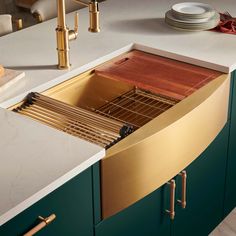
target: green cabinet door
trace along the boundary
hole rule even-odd
[[[176,202],[176,216],[171,226],[172,236],[181,236],[185,235],[198,236],[206,236],[219,224],[222,219],[223,213],[224,185],[225,185],[225,174],[227,158],[228,134],[228,124],[224,128],[216,138],[202,154],[191,164],[186,168],[187,174],[187,205],[185,209],[182,209],[180,205]],[[182,190],[181,189],[181,176],[176,176],[176,199],[181,199]]]
[[[96,225],[95,230],[95,236],[170,236],[170,221],[169,217],[165,212],[165,207],[169,206],[168,198],[169,194],[169,187],[166,185],[163,186],[141,200],[119,213],[103,221]]]
[[[232,80],[231,101],[230,122],[229,146],[228,153],[227,173],[226,180],[225,197],[224,212],[224,216],[226,216],[232,209],[236,207],[236,70],[232,75]]]
[[[39,201],[23,212],[18,215],[7,223],[0,227],[0,236],[21,236],[40,222],[36,219],[39,215],[46,217],[52,214],[56,214],[56,220],[41,230],[37,235],[38,236],[93,236],[93,218],[92,195],[92,179],[91,168],[89,168],[44,198]]]

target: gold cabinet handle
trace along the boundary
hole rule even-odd
[[[22,236],[31,236],[37,233],[38,232],[53,221],[55,220],[56,216],[55,214],[52,214],[48,217],[44,218],[40,216],[38,217],[41,221],[41,222],[25,234]]]
[[[16,18],[18,19],[13,19],[12,22],[14,25],[16,29],[16,30],[20,30],[23,29],[23,20],[20,18]]]
[[[180,173],[178,174],[181,176],[182,182],[181,180],[182,184],[182,189],[181,200],[177,200],[177,201],[181,206],[184,210],[186,207],[186,192],[187,178],[187,174],[185,170]]]
[[[176,185],[175,180],[171,179],[173,180],[171,180],[166,184],[169,184],[170,188],[170,210],[166,210],[166,211],[169,215],[171,220],[174,220],[175,216],[175,193]]]

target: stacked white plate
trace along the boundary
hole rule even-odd
[[[210,5],[202,3],[194,2],[185,2],[183,3],[179,3],[172,6],[171,10],[167,11],[165,15],[165,19],[166,23],[173,27],[186,30],[195,31],[206,30],[211,29],[217,26],[220,20],[220,16]]]

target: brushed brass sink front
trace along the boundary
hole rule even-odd
[[[180,101],[170,98],[160,97],[160,100],[166,101],[171,106],[166,106],[166,102],[163,103],[165,107],[163,112],[135,128],[135,131],[106,150],[106,156],[101,162],[101,188],[102,218],[104,219],[113,215],[144,197],[168,181],[185,168],[200,155],[215,138],[227,122],[230,80],[228,75],[222,74],[184,99]],[[137,89],[135,85],[124,80],[106,78],[101,75],[96,74],[94,70],[85,73],[60,84],[44,92],[43,95],[71,105],[91,111],[96,110],[104,106],[104,101],[108,102],[113,101],[118,97],[128,93],[132,90]]]
[[[185,168],[200,155],[215,138],[227,122],[229,91],[229,79],[227,75],[222,75],[207,85],[148,123],[124,139],[108,150],[105,158],[101,161],[102,201],[102,217],[106,218],[118,212],[139,200],[167,182]]]

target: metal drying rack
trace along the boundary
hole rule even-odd
[[[135,88],[111,101],[104,101],[104,105],[97,109],[93,107],[89,107],[86,109],[70,105],[38,93],[30,93],[26,98],[23,104],[13,110],[14,111],[37,120],[42,123],[75,136],[96,144],[105,148],[109,148],[120,140],[162,113],[176,104],[179,101],[152,93],[136,88]]]

